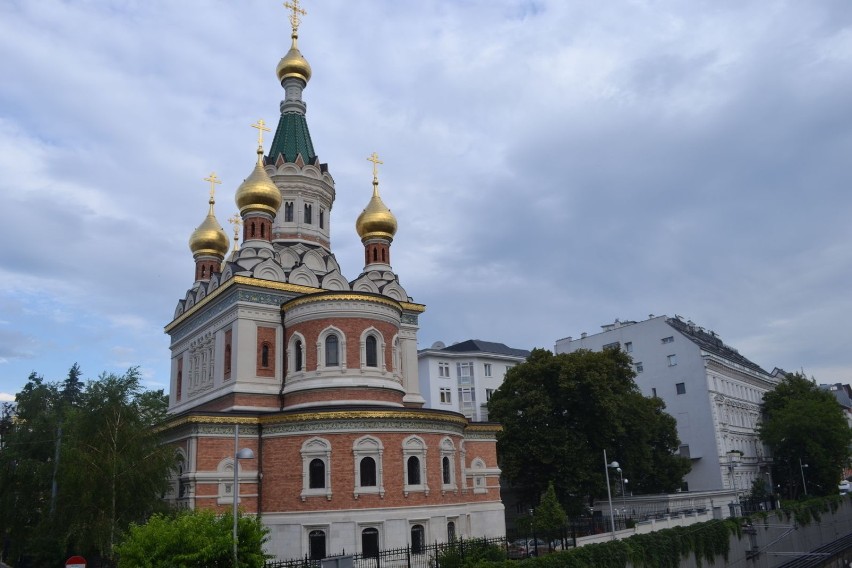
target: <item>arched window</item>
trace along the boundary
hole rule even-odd
[[[265,223],[261,223],[260,226],[260,232],[261,238],[265,238]]]
[[[381,255],[382,259],[382,262],[386,262],[386,252],[384,248],[383,247]]]
[[[379,550],[379,533],[377,528],[369,527],[362,530],[362,556],[366,558],[378,558]]]
[[[313,530],[309,533],[308,540],[309,538],[310,560],[320,560],[326,557],[326,535],[324,531],[320,530]]]
[[[451,465],[449,457],[444,456],[442,459],[442,468],[443,484],[448,485],[452,483],[451,470]]]
[[[339,366],[339,341],[337,335],[332,333],[327,336],[325,340],[325,366]]]
[[[377,345],[377,341],[374,335],[369,335],[366,339],[366,366],[373,367],[378,367]]]
[[[309,469],[309,489],[319,489],[325,487],[325,462],[317,457],[310,462]]]
[[[360,487],[375,487],[377,479],[376,472],[376,461],[371,457],[365,457],[361,459],[359,466],[360,472]]]
[[[295,371],[303,371],[303,350],[301,341],[296,341],[295,346],[295,354],[294,365]]]
[[[417,524],[412,526],[411,531],[411,551],[415,554],[423,554],[425,547],[425,531],[423,525]]]
[[[293,202],[285,202],[284,211],[284,222],[293,222]]]
[[[230,344],[225,346],[224,363],[224,374],[230,374],[231,370],[231,364],[232,348]]]
[[[261,367],[269,367],[269,343],[263,343],[261,350]]]
[[[420,485],[421,481],[420,470],[420,459],[416,456],[410,456],[407,461],[408,468],[407,469],[407,485]]]
[[[255,224],[253,221],[250,225],[250,237],[253,238],[255,237]]]
[[[312,222],[312,206],[309,204],[305,204],[304,207],[304,223],[307,224],[311,224]]]
[[[374,262],[378,260],[377,248],[373,248],[373,260]]]
[[[455,522],[451,521],[447,523],[447,536],[448,542],[453,543],[456,539],[456,531]]]

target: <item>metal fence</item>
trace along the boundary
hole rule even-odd
[[[504,537],[499,538],[462,540],[446,543],[434,543],[416,547],[408,546],[400,548],[381,550],[373,554],[367,555],[361,553],[347,554],[345,550],[336,555],[327,556],[321,559],[308,558],[270,561],[266,563],[266,568],[440,568],[443,554],[457,554],[463,561],[467,555],[488,546],[497,546],[507,551],[507,543]]]

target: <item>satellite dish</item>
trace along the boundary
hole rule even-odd
[[[434,349],[443,349],[447,346],[441,341],[437,341],[432,344],[431,348]]]

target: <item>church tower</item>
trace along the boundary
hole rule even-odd
[[[336,189],[327,164],[320,162],[309,133],[303,93],[311,77],[311,67],[298,49],[299,1],[285,4],[291,11],[291,46],[275,70],[284,92],[279,121],[267,154],[264,149],[265,122],[257,120],[257,149],[249,174],[236,189],[235,200],[240,216],[230,220],[242,228],[242,243],[229,251],[228,237],[215,217],[213,187],[221,181],[213,174],[206,179],[211,183],[208,215],[190,238],[196,276],[164,331],[170,335],[172,363],[169,412],[172,418],[163,431],[164,440],[174,446],[181,464],[170,499],[179,506],[223,510],[237,499],[242,509],[258,514],[270,529],[270,552],[281,558],[320,558],[327,554],[477,536],[503,536],[504,526],[496,453],[496,425],[472,424],[457,413],[424,409],[417,373],[417,321],[426,308],[409,297],[391,266],[390,248],[399,223],[379,195],[378,156],[373,152],[372,196],[353,225],[366,250],[363,273],[351,281],[344,277],[330,245],[331,212]],[[235,446],[250,447],[257,457],[249,461],[235,460]]]

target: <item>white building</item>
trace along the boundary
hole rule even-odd
[[[525,361],[531,352],[522,349],[510,348],[506,344],[477,340],[467,340],[447,347],[441,342],[436,342],[431,348],[418,351],[418,370],[421,392],[426,401],[425,407],[460,412],[473,422],[488,422],[487,403],[494,391],[502,384],[506,371],[517,364]]]
[[[637,385],[646,396],[657,396],[665,402],[667,412],[676,419],[682,454],[692,460],[692,471],[685,477],[686,487],[691,490],[733,489],[748,493],[754,480],[760,478],[771,482],[768,475],[771,458],[758,437],[757,430],[763,394],[777,386],[779,380],[726,344],[713,332],[678,318],[652,317],[640,322],[615,320],[613,324],[604,325],[601,333],[557,340],[555,347],[556,353],[569,353],[580,349],[597,350],[617,347],[630,354],[633,359]]]

